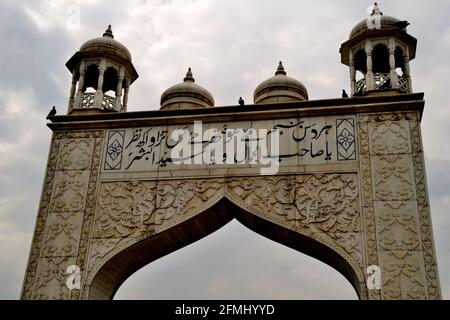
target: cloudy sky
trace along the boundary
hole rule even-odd
[[[44,118],[53,104],[60,113],[65,113],[71,78],[64,64],[85,40],[102,35],[108,24],[112,24],[115,37],[129,48],[140,77],[130,89],[129,111],[158,109],[160,94],[168,87],[181,81],[188,66],[192,67],[197,82],[213,94],[217,105],[235,105],[239,96],[250,102],[254,88],[275,72],[278,61],[282,60],[288,74],[305,83],[311,99],[339,97],[342,88],[349,88],[348,68],[340,64],[339,48],[355,24],[364,18],[370,2],[365,0],[338,1],[326,0],[194,0],[114,1],[0,0],[0,167],[0,299],[15,299],[19,297],[37,211],[51,134]],[[157,261],[137,272],[125,282],[116,295],[116,299],[181,298],[211,298],[355,299],[356,295],[349,283],[337,271],[318,261],[259,236],[236,222],[231,223],[204,239]],[[408,31],[418,39],[418,55],[411,65],[414,91],[425,92],[426,105],[422,126],[434,229],[442,290],[445,298],[450,298],[450,212],[450,145],[447,140],[450,135],[449,79],[450,75],[450,2],[446,0],[423,1],[415,0],[378,1],[384,14],[411,21]]]

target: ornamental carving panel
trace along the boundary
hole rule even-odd
[[[48,218],[47,227],[45,232],[44,245],[42,255],[50,257],[61,256],[76,256],[78,250],[83,214],[82,212],[66,212],[64,213],[50,213]]]
[[[85,170],[83,171],[57,171],[55,178],[55,188],[53,192],[51,211],[60,212],[83,211],[85,203],[89,178],[89,171]]]
[[[372,156],[372,162],[374,174],[374,193],[377,200],[386,201],[399,201],[403,202],[415,198],[414,187],[414,182],[412,174],[411,159],[411,154],[405,155],[394,155]]]
[[[364,218],[363,218],[365,229],[365,234],[367,250],[367,260],[369,265],[378,265],[378,259],[376,235],[374,210],[373,205],[373,191],[372,180],[371,163],[369,142],[368,125],[367,123],[359,123],[359,128],[360,150],[359,149],[360,157],[360,165],[361,179],[362,183],[361,188],[363,203]]]
[[[95,161],[100,155],[102,140],[101,135],[97,130],[88,132],[63,132],[55,133],[52,141],[46,178],[32,248],[22,295],[26,299],[72,299],[76,290],[69,290],[65,283],[69,275],[66,272],[67,267],[71,265],[84,266],[77,259],[77,255],[83,255],[83,235],[90,232],[90,227],[86,225],[87,217],[85,210],[89,208],[95,197],[96,182],[98,170],[95,168],[99,165]]]
[[[424,274],[421,262],[423,259],[420,252],[412,251],[391,251],[382,253],[383,266],[382,273],[383,299],[396,300],[405,300],[409,299],[422,300],[427,299],[426,287],[424,279]]]
[[[399,154],[410,153],[411,151],[409,139],[409,135],[408,122],[406,121],[384,121],[386,122],[376,123],[373,127],[371,133],[371,137],[372,153],[379,155],[395,154]]]
[[[313,175],[242,178],[229,179],[227,183],[228,194],[230,194],[231,200],[236,202],[249,211],[258,213],[265,218],[302,233],[310,235],[315,234],[315,238],[332,242],[342,254],[342,248],[347,254],[352,255],[358,265],[362,264],[360,231],[361,233],[360,208],[356,175],[352,174],[317,174]]]
[[[58,170],[83,170],[90,169],[93,145],[94,143],[93,139],[65,139],[61,141],[60,154],[58,164]]]
[[[374,206],[376,222],[376,232],[378,245],[381,250],[380,264],[382,268],[382,299],[428,299],[427,281],[425,277],[424,258],[422,249],[420,231],[419,210],[416,193],[417,179],[417,169],[413,167],[414,159],[413,153],[414,147],[411,142],[408,117],[393,119],[382,119],[378,116],[369,118],[371,154],[370,155],[373,179],[374,197]]]
[[[161,181],[157,183],[153,181],[135,181],[103,183],[101,187],[100,196],[97,210],[98,214],[95,223],[94,238],[116,238],[127,237],[132,235],[136,236],[143,232],[154,231],[154,226],[161,225],[167,220],[176,220],[192,213],[198,213],[204,205],[212,199],[221,195],[220,191],[223,187],[223,180],[184,180],[180,181]]]
[[[360,232],[358,192],[355,175],[324,175],[305,175],[281,177],[262,177],[229,179],[228,188],[231,193],[239,198],[245,204],[267,214],[275,213],[286,221],[292,226],[309,229],[310,232]]]
[[[74,265],[76,261],[76,257],[57,257],[53,258],[39,258],[39,266],[33,291],[32,299],[43,300],[66,300],[70,298],[70,291],[66,286],[67,275],[66,270],[69,265]]]
[[[358,194],[358,188],[355,175],[302,175],[297,177],[297,186],[295,204],[304,220],[305,225],[310,228],[315,232],[328,232],[332,233],[341,232],[360,232],[360,227],[359,216],[360,212]]]
[[[160,232],[197,214],[203,211],[211,206],[223,197],[224,193],[224,179],[195,179],[193,180],[175,180],[159,181],[157,184],[157,191],[155,217],[163,215],[171,219],[167,223],[155,225],[155,231]]]
[[[410,251],[419,249],[419,239],[417,215],[417,209],[414,202],[409,202],[404,205],[400,204],[393,207],[386,203],[379,203],[377,202],[375,207],[377,212],[377,228],[380,235],[379,243],[382,249],[391,251],[400,250],[408,250]]]
[[[126,237],[134,233],[138,233],[148,229],[147,226],[155,222],[159,224],[164,217],[153,218],[155,211],[155,198],[156,182],[137,182],[130,182],[105,183],[101,185],[100,195],[97,210],[98,215],[95,221],[94,237],[99,238],[117,238]]]

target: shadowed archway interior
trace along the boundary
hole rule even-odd
[[[147,238],[125,249],[114,256],[103,265],[94,277],[89,290],[89,299],[112,299],[119,288],[133,273],[150,263],[213,233],[235,218],[244,226],[262,236],[322,261],[340,272],[353,286],[359,298],[361,298],[358,277],[353,269],[341,255],[315,240],[261,218],[242,209],[224,197],[215,205],[190,219],[165,231]]]

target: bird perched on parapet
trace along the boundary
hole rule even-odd
[[[50,119],[48,118],[55,116],[57,112],[56,109],[56,108],[54,105],[51,110],[47,116],[46,119]]]
[[[345,90],[343,88],[342,93],[342,98],[349,98],[349,97]]]
[[[240,106],[244,106],[245,103],[242,97],[240,97],[238,102]]]
[[[411,24],[407,21],[399,21],[395,23],[394,22],[394,26],[396,26],[398,28],[403,29],[407,28],[408,24],[409,25]]]

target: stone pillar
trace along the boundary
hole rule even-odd
[[[120,112],[122,107],[121,101],[122,95],[122,85],[124,77],[124,69],[125,68],[121,67],[119,73],[118,81],[116,91],[115,110]]]
[[[356,75],[355,62],[353,52],[353,50],[351,50],[350,55],[350,71],[351,87],[351,91],[352,97],[355,93],[356,91]]]
[[[394,38],[390,38],[389,41],[389,60],[390,70],[391,84],[391,88],[396,89],[400,88],[399,87],[398,82],[398,76],[396,71],[395,48],[395,42]]]
[[[368,42],[367,40],[365,49],[367,58],[367,63],[366,61],[367,66],[366,81],[367,89],[368,91],[373,90],[375,90],[375,86],[374,75],[372,70],[373,66],[372,57],[372,44],[369,40]]]
[[[122,111],[126,111],[127,110],[127,106],[129,90],[130,84],[129,86],[129,82],[127,79],[126,84],[126,86],[124,90],[124,94],[123,103]]]
[[[405,54],[404,59],[404,69],[403,67],[404,77],[407,79],[408,93],[413,93],[412,84],[410,72],[410,58],[408,54]]]
[[[84,81],[86,65],[84,61],[82,61],[80,65],[80,76],[79,78],[77,91],[73,108],[80,108],[81,106],[82,94],[83,96],[84,90]]]
[[[105,69],[104,68],[100,68],[102,69],[99,69],[99,75],[98,79],[97,88],[95,95],[94,102],[94,107],[97,108],[102,108],[103,94],[103,86]]]
[[[67,113],[70,114],[73,108],[75,94],[76,92],[77,74],[74,70],[74,72],[72,76],[72,80],[70,92],[68,105],[68,109]]]

